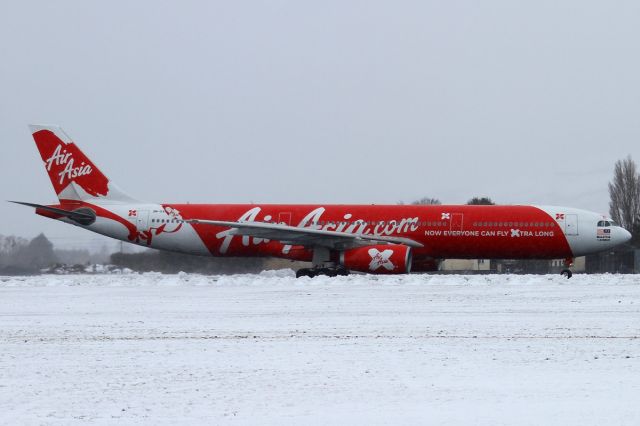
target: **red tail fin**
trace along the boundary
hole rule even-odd
[[[59,199],[70,199],[83,200],[93,198],[100,198],[125,201],[131,199],[113,185],[109,180],[81,150],[74,143],[61,128],[54,126],[31,125],[30,128],[35,141],[54,189]]]

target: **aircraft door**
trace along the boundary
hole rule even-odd
[[[147,230],[148,228],[149,210],[129,210],[129,219],[136,227],[140,231]]]
[[[574,214],[566,214],[565,217],[565,234],[568,235],[578,235],[578,215]]]
[[[461,213],[452,213],[451,215],[450,230],[453,231],[462,231],[463,229],[463,214]]]

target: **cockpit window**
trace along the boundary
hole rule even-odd
[[[598,227],[603,227],[616,226],[614,222],[612,221],[607,221],[601,220],[603,221],[599,221],[597,224]]]

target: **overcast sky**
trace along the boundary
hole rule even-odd
[[[231,203],[393,203],[431,196],[448,203],[463,203],[473,196],[487,196],[503,204],[555,204],[608,212],[608,185],[615,161],[630,154],[640,162],[640,2],[530,1],[460,1],[190,2],[106,2],[26,1],[4,2],[0,9],[0,140],[2,144],[0,194],[2,199],[45,203],[57,201],[26,125],[30,123],[59,123],[108,177],[132,195],[149,201]],[[29,209],[1,202],[0,233],[32,237],[42,230],[58,245],[102,244],[94,235],[35,215]]]

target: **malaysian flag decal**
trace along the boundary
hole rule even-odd
[[[610,235],[611,229],[605,228],[598,228],[597,231],[597,240],[602,241],[609,241],[610,239]]]

